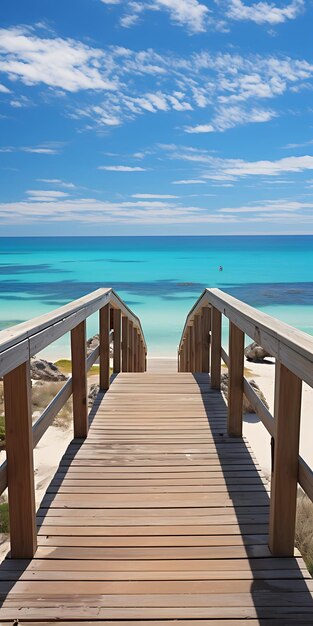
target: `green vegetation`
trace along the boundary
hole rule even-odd
[[[9,533],[9,514],[8,503],[1,499],[0,504],[0,533],[5,533],[5,534]]]
[[[0,444],[5,441],[5,420],[4,415],[0,415]]]
[[[59,369],[63,374],[71,374],[72,370],[71,360],[67,359],[60,359],[54,363]],[[89,369],[88,376],[93,375],[99,373],[99,366],[95,365],[94,364],[90,370]]]
[[[60,371],[64,374],[70,374],[72,370],[71,361],[72,360],[66,359],[60,359],[53,364],[60,369]]]

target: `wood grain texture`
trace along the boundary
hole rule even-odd
[[[11,548],[11,553],[14,558],[32,558],[37,547],[35,509],[34,476],[31,402],[31,390],[30,365],[29,361],[19,366],[4,377],[5,422],[6,438],[6,450],[8,466],[7,474],[8,480]]]
[[[99,314],[99,327],[100,349],[100,391],[108,391],[110,384],[110,305],[108,304],[100,309]]]
[[[273,554],[280,556],[293,556],[295,531],[299,446],[302,381],[283,365],[277,362],[276,366],[275,387],[275,405],[274,409],[275,419],[273,467],[271,485],[270,534],[270,547]]]
[[[38,512],[38,548],[33,561],[6,560],[0,569],[1,617],[3,623],[12,623],[18,617],[20,624],[78,623],[117,626],[175,626],[218,626],[310,624],[313,619],[312,583],[301,558],[273,558],[268,547],[269,494],[267,484],[246,441],[227,435],[227,409],[220,393],[210,388],[207,374],[180,373],[174,374],[120,373],[99,403],[86,441],[71,441]]]
[[[86,438],[88,431],[87,391],[86,351],[86,322],[85,320],[71,331],[71,345],[72,367],[72,383],[73,405],[74,437],[81,438]]]

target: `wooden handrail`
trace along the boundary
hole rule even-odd
[[[126,351],[129,357],[124,372],[145,371],[147,347],[139,318],[130,310],[113,290],[105,288],[96,291],[48,314],[0,332],[0,374],[4,380],[4,393],[7,459],[0,468],[0,495],[8,486],[9,502],[11,553],[12,558],[32,558],[37,546],[33,460],[33,450],[71,395],[73,396],[74,437],[85,438],[89,429],[87,391],[87,373],[95,362],[99,359],[99,374],[100,390],[107,391],[110,383],[110,345],[113,338],[113,371],[120,371],[122,343],[121,338],[121,325],[126,322],[136,336],[135,344],[129,342]],[[71,332],[72,368],[72,375],[36,421],[32,426],[30,364],[30,358],[35,354],[69,331]],[[86,357],[86,319],[99,310],[99,345]],[[113,315],[113,330],[110,330],[110,310]]]
[[[313,387],[313,337],[286,324],[256,309],[218,289],[206,289],[199,298],[187,316],[178,351],[178,366],[180,371],[199,371],[211,373],[211,387],[220,389],[221,367],[222,359],[229,369],[228,402],[228,433],[233,436],[240,436],[242,428],[242,408],[243,394],[247,397],[256,413],[271,436],[273,444],[273,463],[271,481],[270,528],[269,545],[272,552],[278,556],[289,556],[293,554],[294,547],[297,487],[298,483],[313,502],[313,471],[299,454],[299,440],[301,405],[301,386],[303,381]],[[243,351],[245,334],[254,340],[276,359],[275,394],[274,418],[257,395],[244,374]],[[210,367],[199,367],[199,358],[189,357],[191,340],[197,331],[202,312],[208,308],[211,312],[211,331],[205,330],[202,342],[210,346]],[[230,355],[221,346],[221,327],[222,315],[229,320]]]

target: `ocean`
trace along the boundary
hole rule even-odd
[[[141,319],[148,346],[149,356],[175,356],[186,315],[205,287],[217,287],[254,306],[308,333],[313,335],[313,236],[179,236],[175,237],[102,237],[0,238],[0,298],[1,302],[0,329],[47,312],[100,287],[113,287],[129,306]],[[55,360],[61,357],[69,357],[69,334],[44,351],[45,356]],[[88,320],[88,335],[92,336],[97,330],[97,315]],[[223,343],[227,341],[224,328]]]

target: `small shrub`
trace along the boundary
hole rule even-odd
[[[9,533],[9,514],[8,503],[4,501],[0,501],[0,533],[7,534]]]
[[[0,443],[5,441],[5,419],[4,415],[0,415]]]

